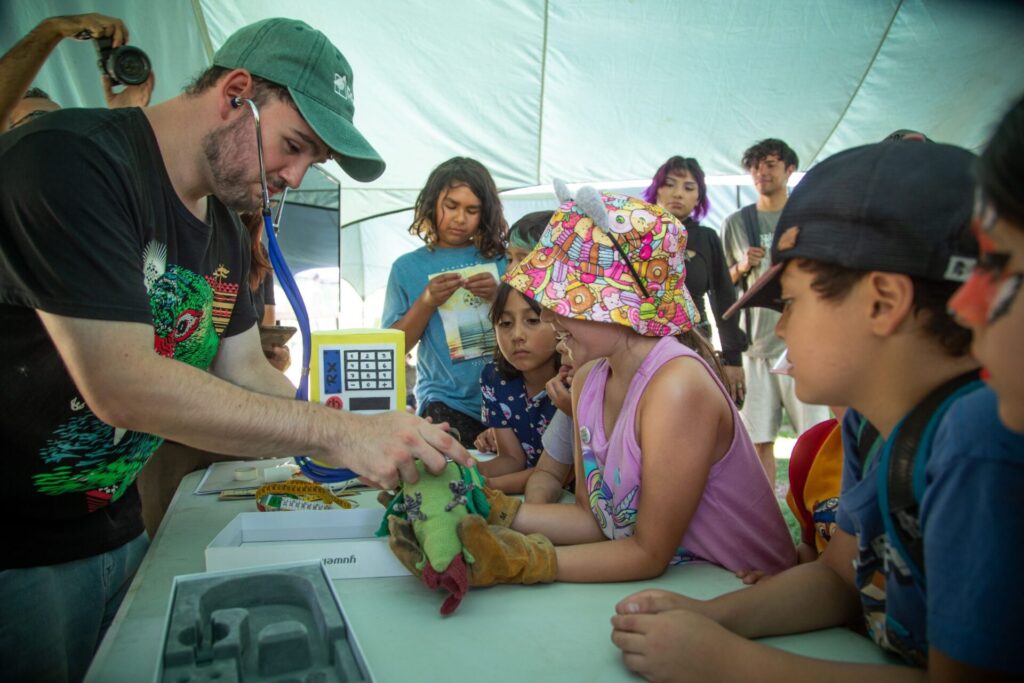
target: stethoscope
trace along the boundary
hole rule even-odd
[[[310,325],[307,311],[299,289],[280,249],[273,224],[269,192],[264,161],[260,116],[256,103],[250,98],[233,97],[230,104],[234,108],[241,107],[244,102],[251,110],[255,126],[261,189],[261,212],[264,225],[264,232],[267,236],[269,257],[275,273],[296,316],[303,346],[301,373],[296,395],[297,400],[308,401],[311,347]],[[302,472],[311,480],[323,483],[337,483],[351,480],[359,475],[348,469],[332,468],[319,463],[306,456],[295,456],[295,460]]]

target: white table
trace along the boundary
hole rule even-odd
[[[623,667],[618,650],[610,641],[610,620],[617,600],[646,586],[674,590],[698,598],[709,598],[737,588],[742,584],[728,571],[704,564],[670,568],[663,576],[649,581],[609,584],[556,584],[472,589],[454,615],[443,619],[438,612],[443,595],[429,590],[413,577],[335,580],[334,585],[362,645],[368,663],[378,681],[422,680],[475,681],[585,680],[594,682],[638,680]],[[204,548],[237,513],[256,510],[252,501],[222,502],[215,496],[197,496],[192,494],[203,472],[185,476],[157,534],[86,677],[86,681],[138,683],[155,680],[173,576],[204,571]],[[766,639],[766,643],[789,651],[827,659],[881,663],[891,661],[870,641],[847,630],[835,628],[814,633]],[[372,494],[360,494],[361,505],[377,505]]]

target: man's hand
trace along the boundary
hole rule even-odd
[[[437,276],[430,280],[427,287],[423,292],[421,296],[422,300],[428,305],[434,308],[438,308],[444,304],[459,287],[463,286],[464,282],[463,278],[457,273],[446,273]]]
[[[119,93],[113,90],[114,85],[109,76],[103,73],[102,78],[104,94],[107,105],[109,109],[133,107],[145,107],[149,104],[155,84],[155,72],[151,70],[150,74],[146,81],[137,85],[126,85]]]
[[[464,287],[476,296],[486,301],[493,301],[497,290],[498,284],[494,277],[488,273],[478,273],[465,280]]]
[[[71,37],[80,40],[86,40],[104,37],[110,37],[112,41],[112,49],[128,43],[128,31],[121,19],[95,13],[51,17],[42,22],[63,38]]]
[[[429,472],[437,474],[444,468],[447,458],[467,467],[474,465],[475,461],[456,439],[449,435],[441,426],[433,425],[421,418],[402,412],[394,412],[362,417],[348,422],[347,447],[343,453],[333,449],[313,456],[333,466],[350,468],[366,481],[380,488],[395,489],[400,481],[412,483],[418,480],[419,475],[414,462],[421,459]]]
[[[743,257],[737,264],[741,275],[746,275],[751,271],[757,269],[765,256],[765,250],[760,247],[752,247],[747,249]]]
[[[738,406],[742,406],[745,399],[746,391],[744,371],[742,366],[722,365],[725,378],[727,382],[727,387],[734,402]]]

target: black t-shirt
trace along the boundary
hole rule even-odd
[[[196,219],[182,204],[171,185],[153,132],[141,109],[87,110],[61,110],[0,137],[0,367],[0,431],[6,470],[0,488],[5,507],[0,528],[20,552],[4,554],[1,567],[34,566],[69,561],[114,549],[143,531],[134,477],[163,440],[156,436],[116,429],[101,422],[83,401],[35,310],[76,318],[152,324],[155,352],[206,370],[217,352],[220,337],[241,333],[256,321],[249,295],[237,296],[247,281],[249,241],[236,216],[213,197],[209,198],[207,222]]]
[[[714,230],[687,219],[686,275],[685,283],[701,316],[703,333],[710,335],[710,321],[705,310],[704,295],[708,292],[722,347],[722,358],[725,365],[742,365],[741,353],[747,348],[746,334],[739,328],[738,315],[723,321],[722,316],[736,300],[734,287],[729,276],[721,240]]]

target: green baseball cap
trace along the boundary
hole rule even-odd
[[[353,179],[366,182],[377,178],[385,171],[385,162],[353,124],[354,106],[352,69],[343,55],[322,33],[301,21],[283,18],[271,18],[248,25],[233,33],[213,56],[214,65],[231,69],[242,68],[259,77],[286,87],[304,119],[329,148],[339,154],[338,163]]]

